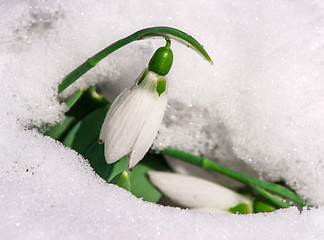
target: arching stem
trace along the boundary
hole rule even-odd
[[[212,60],[199,42],[189,35],[177,29],[172,28],[170,27],[161,26],[157,27],[153,27],[140,30],[132,34],[127,37],[117,41],[107,47],[88,59],[82,64],[66,76],[61,83],[58,88],[58,93],[60,93],[75,81],[92,68],[99,62],[104,58],[120,48],[134,41],[148,38],[153,37],[159,37],[170,38],[180,42],[185,45],[194,49],[203,56],[206,60],[212,64]]]

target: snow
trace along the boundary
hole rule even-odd
[[[262,177],[274,180],[282,179],[313,204],[319,206],[324,203],[323,152],[324,128],[323,69],[323,4],[319,1],[281,1],[279,6],[277,1],[169,1],[125,1],[121,3],[117,1],[22,1],[0,1],[1,16],[0,21],[0,75],[2,91],[0,95],[0,159],[1,163],[0,180],[0,234],[3,239],[180,239],[239,239],[324,239],[324,208],[320,207],[300,212],[295,208],[283,209],[270,214],[236,215],[208,215],[148,203],[115,186],[104,183],[91,169],[83,158],[59,143],[30,129],[46,122],[53,123],[62,120],[65,106],[60,104],[56,92],[62,77],[89,57],[109,44],[142,28],[159,25],[176,27],[191,34],[201,42],[214,61],[214,66],[210,65],[197,54],[184,46],[173,42],[172,47],[175,57],[174,64],[168,76],[170,84],[169,93],[170,101],[155,147],[175,146],[214,158],[225,164],[237,165],[245,171],[256,170]],[[153,39],[134,43],[114,53],[63,93],[65,97],[80,86],[86,87],[98,82],[104,95],[111,99],[115,98],[121,90],[137,77],[146,66],[154,50],[163,44],[162,40]]]

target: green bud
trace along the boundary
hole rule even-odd
[[[170,71],[173,61],[173,54],[171,49],[170,48],[171,43],[170,40],[166,40],[167,42],[165,47],[162,47],[156,50],[150,61],[148,66],[149,70],[154,72],[160,75],[165,76]]]
[[[131,191],[131,185],[129,175],[127,171],[123,171],[123,172],[119,174],[115,177],[112,179],[111,183],[115,184],[122,188],[123,188],[128,191]]]

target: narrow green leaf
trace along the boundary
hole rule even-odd
[[[62,141],[70,129],[82,118],[92,111],[100,107],[104,106],[109,105],[109,101],[102,96],[98,94],[95,87],[92,86],[84,92],[78,100],[71,108],[66,114],[66,118],[62,124],[58,124],[51,126],[48,130],[44,132],[44,135],[50,136],[55,139]]]
[[[135,196],[142,198],[147,201],[154,202],[158,202],[162,195],[160,191],[150,182],[147,176],[147,172],[151,170],[166,171],[170,171],[170,170],[162,156],[149,153],[135,166],[134,171],[128,171],[130,180],[132,186],[131,191]],[[116,162],[111,164],[107,164],[104,155],[104,145],[96,142],[93,142],[84,155],[85,158],[89,160],[90,164],[97,174],[103,178],[110,182],[120,173],[127,170],[128,165],[126,156]]]
[[[81,96],[83,92],[83,88],[82,87],[80,88],[74,93],[70,96],[64,101],[67,106],[69,109],[78,101]]]
[[[98,140],[101,127],[105,117],[108,110],[108,106],[104,106],[92,112],[82,119],[75,125],[73,127],[66,136],[62,142],[64,145],[69,147],[77,151],[81,154],[84,154],[89,146],[96,140]]]
[[[275,208],[277,207],[275,207],[271,204],[265,201],[261,200],[255,200],[253,203],[253,205],[254,213],[265,212],[271,212],[277,209]]]
[[[57,140],[67,133],[68,131],[77,121],[78,120],[76,116],[67,116],[63,123],[61,124],[59,124],[59,123],[51,127],[50,128],[50,129],[44,132],[44,135],[49,136]]]
[[[104,144],[100,144],[99,145],[98,140],[95,140],[87,150],[83,156],[87,159],[88,159],[91,166],[95,171],[96,173],[109,182],[117,175],[126,170],[127,170],[127,159],[128,158],[124,157],[120,160],[116,162],[111,164],[107,164],[104,154]]]
[[[96,91],[96,87],[94,86],[90,86],[88,90],[88,97],[87,101],[91,104],[95,106],[105,106],[110,104],[110,102],[104,97]]]
[[[231,213],[238,214],[247,214],[251,213],[250,206],[248,204],[244,203],[241,203],[227,210]]]
[[[105,170],[104,174],[105,178],[109,182],[118,174],[123,171],[127,170],[128,166],[127,158],[125,155],[124,157],[117,161],[117,162],[109,164],[106,165],[108,165],[106,169]]]
[[[290,205],[286,203],[286,202],[272,194],[266,190],[261,187],[257,186],[255,186],[252,184],[247,184],[247,185],[258,193],[263,197],[279,208],[286,208],[290,207]]]

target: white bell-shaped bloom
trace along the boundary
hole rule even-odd
[[[199,209],[213,209],[217,212],[224,212],[240,204],[247,204],[251,213],[252,209],[252,202],[249,198],[213,182],[208,181],[200,178],[174,173],[154,171],[149,171],[148,175],[152,183],[161,190],[161,192],[174,202],[184,207]]]
[[[161,76],[149,70],[145,70],[135,82],[127,89],[122,92],[116,99],[111,106],[104,121],[100,134],[99,141],[105,143],[105,156],[107,163],[114,163],[127,154],[129,159],[128,166],[130,168],[134,167],[144,156],[154,141],[163,118],[167,102],[167,82],[165,76]],[[162,82],[162,86],[166,87],[158,92],[158,82]]]

